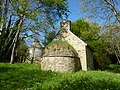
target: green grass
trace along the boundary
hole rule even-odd
[[[57,73],[53,73],[49,72],[41,71],[39,65],[31,64],[8,64],[0,63],[0,90],[15,90],[19,89],[17,90],[24,89],[34,87],[35,87],[41,83],[42,83],[46,80],[48,80],[57,75]]]
[[[0,63],[0,90],[120,90],[120,75],[119,73],[107,72],[109,71],[113,71],[115,70],[111,70],[115,67],[117,67],[117,69],[118,71],[120,67],[114,66],[115,65],[109,66],[113,68],[107,69],[108,70],[108,71],[80,71],[75,73],[57,73],[49,71],[44,71],[40,70],[40,66],[39,65],[31,64],[10,64]]]

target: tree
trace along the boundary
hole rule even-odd
[[[91,47],[93,51],[93,55],[95,63],[96,63],[100,66],[99,67],[103,67],[110,63],[110,61],[108,57],[107,56],[107,51],[105,49],[105,44],[100,41],[99,39],[100,37],[100,33],[99,35],[101,27],[96,23],[91,21],[87,21],[84,19],[79,19],[81,20],[77,20],[76,22],[73,22],[71,28],[72,26],[72,30],[71,31],[76,35],[83,40]],[[95,66],[97,69],[98,67],[99,66]]]
[[[89,20],[86,21],[85,19],[79,19],[81,20],[77,20],[77,21],[72,23],[71,28],[72,28],[71,31],[80,38],[87,42],[88,43],[89,42],[98,40],[99,38],[98,32],[100,31],[100,26],[96,23],[92,22]]]
[[[86,15],[90,17],[98,18],[101,19],[109,21],[113,21],[112,22],[117,20],[120,24],[120,12],[119,7],[120,9],[120,4],[119,0],[80,0],[83,10],[83,11],[87,13]]]
[[[28,56],[28,47],[25,42],[23,39],[23,42],[22,40],[16,49],[15,52],[15,62],[25,62],[25,61]]]
[[[15,51],[17,47],[19,42],[21,42],[24,38],[29,37],[44,31],[44,29],[50,27],[54,26],[54,23],[63,18],[63,17],[67,17],[68,8],[66,0],[1,0],[0,3],[0,60],[2,61],[10,59],[11,64],[12,63],[14,59]]]
[[[43,44],[45,48],[54,38],[56,34],[57,33],[53,30],[51,31],[46,34],[45,35],[45,39],[44,37]]]
[[[105,43],[106,50],[107,50],[110,55],[116,56],[117,62],[119,65],[120,63],[120,26],[116,23],[112,23],[108,24],[101,29],[102,31],[100,40],[104,43]]]

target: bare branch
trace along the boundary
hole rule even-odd
[[[117,17],[120,16],[117,11],[114,5],[115,4],[111,4],[108,0],[105,0],[106,4],[110,7],[111,10],[114,14],[119,23],[120,23],[120,19]],[[113,0],[111,0],[112,2],[113,3]]]

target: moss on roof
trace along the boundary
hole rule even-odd
[[[76,51],[73,47],[73,46],[70,45],[67,41],[63,40],[54,40],[50,43],[49,43],[45,49],[45,53],[44,56],[77,56],[77,52]]]

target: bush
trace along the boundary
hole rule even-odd
[[[111,64],[106,68],[104,70],[115,73],[120,73],[120,65]]]

